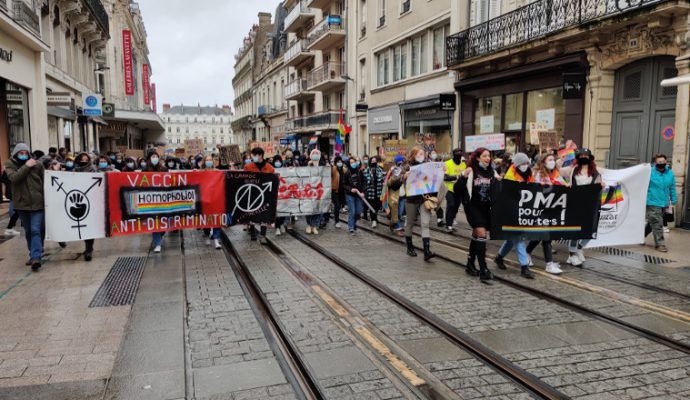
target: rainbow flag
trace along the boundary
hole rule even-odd
[[[309,141],[309,145],[314,145],[318,143],[318,137],[316,136],[311,136]]]
[[[558,151],[558,157],[563,159],[563,167],[569,166],[574,163],[576,157],[575,150],[573,149],[563,149]]]
[[[348,125],[344,123],[343,118],[343,111],[341,108],[340,113],[338,125],[338,130],[341,136],[345,136],[351,132],[352,128]]]
[[[614,186],[607,186],[601,193],[601,205],[605,205],[607,204],[612,205],[620,203],[624,200],[622,193],[622,188],[620,184]]]

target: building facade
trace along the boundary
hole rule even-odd
[[[40,11],[33,1],[0,0],[0,159],[6,160],[16,143],[26,143],[33,149],[47,149],[49,142],[47,133],[46,108],[46,90],[43,54],[49,51],[49,47],[43,41],[41,35]]]
[[[186,139],[203,139],[206,153],[211,153],[217,152],[217,146],[233,144],[233,135],[231,126],[233,118],[233,114],[229,105],[217,106],[190,106],[163,104],[163,110],[160,116],[165,125],[165,137],[168,150],[173,150],[177,148],[184,148]]]
[[[663,153],[669,155],[683,204],[678,210],[681,224],[690,224],[688,193],[688,141],[690,92],[688,86],[660,87],[660,81],[690,72],[690,54],[688,48],[688,3],[659,0],[645,0],[638,2],[614,3],[603,0],[577,1],[571,0],[523,2],[462,0],[453,11],[455,33],[447,39],[448,65],[459,74],[455,85],[460,101],[461,115],[458,122],[462,136],[490,133],[506,134],[506,146],[509,151],[542,152],[535,128],[556,131],[560,144],[571,138],[580,146],[591,148],[599,164],[611,168],[621,168],[651,161],[654,154]]]
[[[234,75],[232,80],[232,84],[235,95],[234,103],[235,111],[235,115],[232,124],[233,134],[235,138],[234,142],[238,144],[242,147],[248,146],[250,141],[256,140],[256,135],[253,129],[251,122],[254,109],[252,91],[253,78],[252,69],[254,63],[253,46],[256,34],[258,30],[258,25],[254,25],[250,30],[248,34],[243,41],[243,45],[235,56]]]

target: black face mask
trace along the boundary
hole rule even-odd
[[[460,164],[461,160],[462,160],[462,156],[459,154],[454,154],[452,158],[455,164]]]
[[[656,164],[656,166],[657,170],[662,171],[662,172],[666,170],[666,168],[667,164]]]
[[[375,162],[372,163],[371,161],[370,164],[369,164],[371,168],[375,168],[377,165],[377,163]]]
[[[590,161],[589,158],[578,158],[577,160],[577,164],[581,166],[588,165]]]
[[[89,163],[89,161],[78,161],[77,164],[78,166],[83,167],[88,165]]]

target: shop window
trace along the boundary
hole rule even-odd
[[[526,135],[526,143],[535,146],[539,144],[538,130],[555,131],[557,135],[559,143],[563,144],[564,140],[565,116],[565,109],[564,102],[562,98],[562,90],[560,87],[547,89],[531,91],[527,92],[527,127],[529,128]],[[544,151],[547,149],[539,149]],[[533,127],[537,129],[530,129]]]
[[[428,153],[435,150],[441,157],[448,158],[451,150],[451,138],[449,120],[446,118],[439,118],[415,120],[407,120],[408,116],[406,116],[404,135],[408,148],[415,146],[420,146]]]
[[[9,141],[10,151],[17,143],[25,143],[31,147],[30,137],[29,114],[28,92],[25,88],[6,82],[4,90],[6,98],[8,124],[9,130]],[[3,92],[0,88],[0,93]]]
[[[515,94],[510,94],[505,96],[504,130],[508,131],[521,131],[523,128],[522,124],[523,122],[523,93],[519,93]]]
[[[501,131],[501,125],[502,97],[500,96],[492,96],[494,97],[480,98],[475,99],[475,133],[482,134],[496,133]]]

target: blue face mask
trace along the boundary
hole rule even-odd
[[[213,166],[213,161],[205,161],[205,164],[206,168],[212,168]]]
[[[363,164],[366,165],[370,164],[369,163],[369,161],[370,160],[367,159],[363,160]]]
[[[245,159],[244,163],[247,164],[249,164],[253,161],[250,159]]]
[[[106,162],[99,162],[99,167],[100,169],[104,169],[108,167],[108,163]]]
[[[351,166],[354,170],[355,169],[359,168],[360,164],[359,162],[354,162],[356,163],[352,163]]]
[[[147,164],[147,163],[142,161],[140,164],[141,168],[142,169],[146,168]]]
[[[29,157],[28,155],[21,154],[17,156],[18,159],[22,161],[26,161],[30,158]]]
[[[345,162],[349,161],[349,157],[345,156],[344,157],[343,155],[342,160]]]
[[[320,156],[314,155],[316,156],[312,156],[311,159],[314,161],[318,161],[320,158]]]
[[[276,168],[280,168],[282,167],[282,163],[278,161],[279,162],[275,162],[274,165]]]
[[[128,163],[126,164],[129,169],[134,169],[135,165],[134,163]]]
[[[110,158],[111,160],[115,160],[116,158],[116,157],[111,155]]]
[[[153,157],[150,160],[151,164],[155,166],[156,165],[159,163],[159,158]]]
[[[71,169],[72,168],[74,167],[74,163],[70,161],[66,162],[66,167]]]

